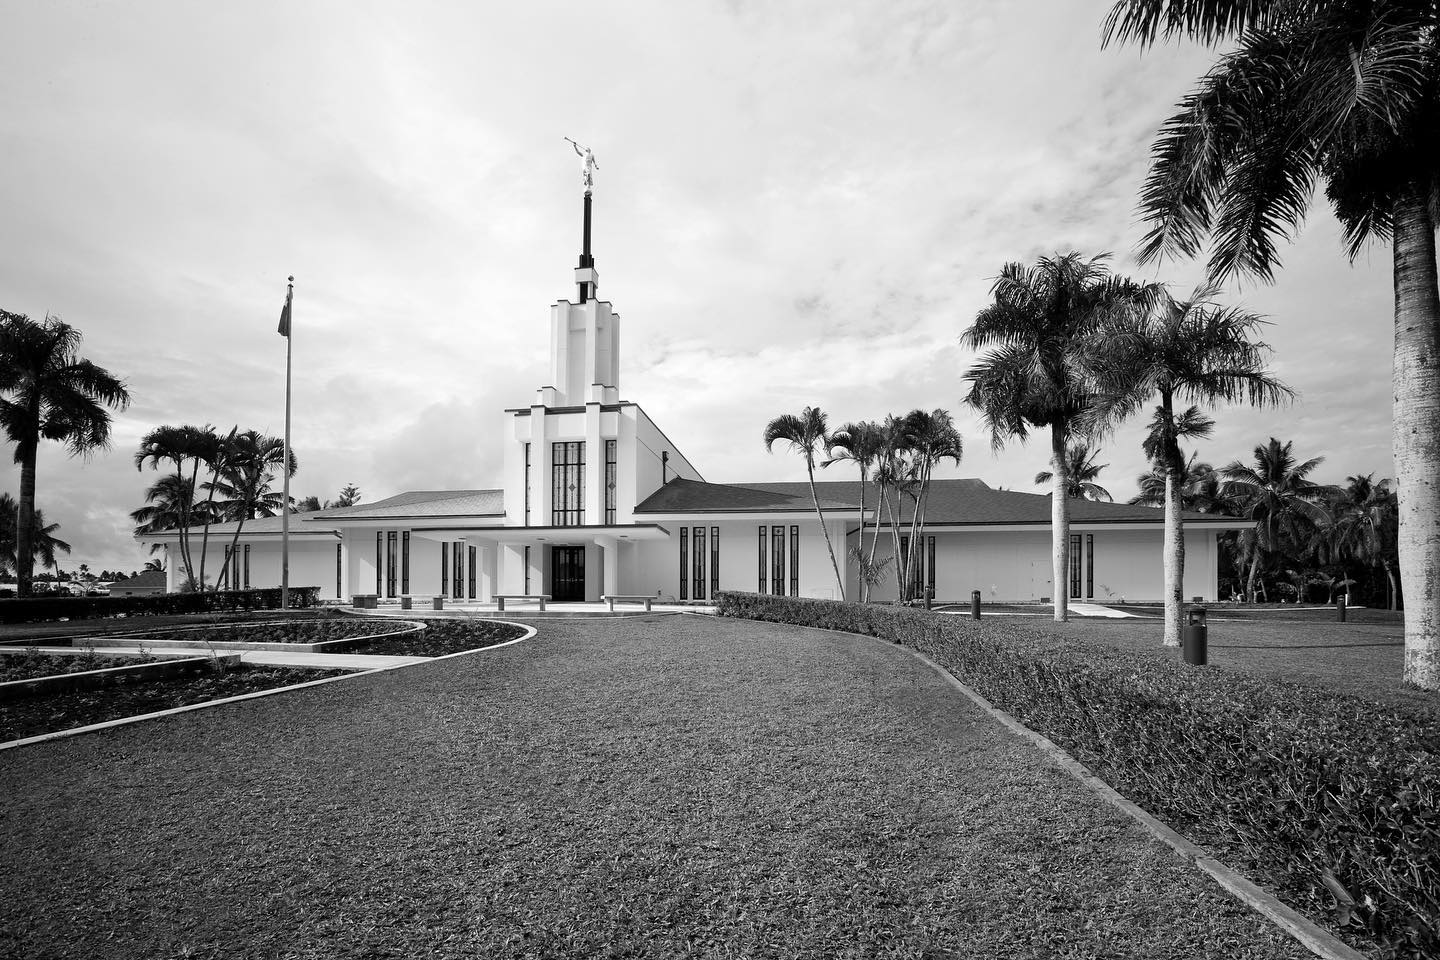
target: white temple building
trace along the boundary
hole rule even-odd
[[[549,384],[538,389],[531,403],[503,411],[498,438],[503,458],[503,488],[410,491],[369,504],[290,515],[290,586],[318,586],[321,598],[347,601],[357,595],[444,597],[452,601],[487,603],[499,595],[544,594],[556,601],[598,601],[607,596],[649,596],[673,601],[706,602],[720,589],[827,598],[837,596],[835,574],[808,488],[804,482],[710,483],[644,409],[621,395],[621,316],[599,294],[599,278],[590,249],[591,193],[586,191],[581,259],[574,272],[575,298],[551,306]],[[987,601],[1042,600],[1053,596],[1049,495],[994,490],[978,479],[932,480],[917,581],[939,600],[962,600],[978,589]],[[1072,502],[1069,596],[1075,599],[1157,601],[1162,597],[1162,510],[1078,500]],[[229,582],[239,588],[279,586],[281,578],[281,519],[247,520],[230,564]],[[1184,597],[1216,598],[1218,532],[1238,527],[1234,519],[1186,513]],[[821,481],[816,486],[840,563],[859,538],[860,481]],[[138,537],[167,547],[168,590],[179,590],[178,532],[168,531]],[[211,569],[221,565],[236,525],[223,523],[210,528]],[[873,486],[865,494],[867,541],[879,497]],[[893,600],[897,587],[892,573],[871,597]],[[857,569],[847,566],[846,597],[858,597]],[[877,556],[889,555],[892,541],[883,529]],[[193,553],[199,555],[198,531],[191,530]]]

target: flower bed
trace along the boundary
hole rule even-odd
[[[154,615],[274,609],[280,607],[281,591],[278,587],[249,590],[163,594],[129,597],[79,597],[63,596],[0,600],[0,623],[11,624],[143,615]],[[319,587],[291,587],[290,606],[295,607],[314,607],[318,602]]]
[[[230,643],[303,644],[327,643],[393,633],[413,628],[413,622],[352,617],[296,620],[275,620],[209,624],[108,635],[140,643],[150,640],[193,640]]]
[[[364,640],[345,652],[380,655],[437,657],[491,646],[511,640],[523,635],[525,629],[506,622],[479,618],[472,620],[450,619],[431,619],[424,621],[425,630]]]
[[[342,674],[348,671],[262,667],[242,664],[229,669],[216,670],[203,665],[197,671],[167,678],[135,681],[121,680],[102,688],[35,697],[0,703],[0,742],[4,742],[194,704],[285,686]]]
[[[1205,843],[1219,842],[1277,880],[1288,899],[1311,916],[1371,940],[1388,956],[1440,955],[1440,725],[1432,712],[1392,709],[1367,700],[1255,677],[1187,667],[1170,656],[1118,650],[1078,641],[1032,622],[1007,618],[977,622],[907,609],[721,592],[716,599],[719,614],[868,634],[924,652],[1004,710],[1069,749],[1130,798]]]
[[[0,683],[5,683],[58,675],[128,666],[142,663],[153,662],[156,658],[152,656],[102,656],[91,649],[68,656],[43,654],[36,651],[28,651],[23,654],[0,654]]]

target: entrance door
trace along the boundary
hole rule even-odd
[[[585,601],[584,546],[554,546],[552,550],[552,599],[557,602],[566,601]]]

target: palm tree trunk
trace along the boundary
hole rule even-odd
[[[887,497],[886,505],[890,520],[897,590],[897,603],[904,601],[904,595],[903,564],[901,554],[901,546],[899,528],[899,503],[902,495],[897,487],[895,494],[895,502],[892,504]]]
[[[1440,566],[1440,280],[1437,276],[1435,224],[1430,212],[1428,192],[1414,185],[1397,199],[1394,209],[1394,282],[1395,294],[1392,441],[1399,498],[1399,557],[1402,585],[1411,591],[1406,600],[1404,681],[1427,690],[1440,690]]]
[[[29,597],[32,591],[36,470],[38,440],[22,442],[19,446],[21,465],[21,475],[16,534],[16,563],[17,597]]]
[[[861,604],[868,603],[868,572],[865,567],[864,552],[866,465],[860,463],[860,500],[856,555],[857,568],[860,574],[858,586]]]
[[[818,497],[814,482],[814,466],[812,458],[807,457],[807,475],[811,494],[825,539],[836,578],[839,594],[838,599],[843,602],[845,598],[845,588],[843,579],[833,548],[833,544]]]
[[[1387,559],[1384,564],[1387,580],[1387,609],[1393,611],[1397,608],[1396,599],[1398,593],[1392,568],[1390,563]]]
[[[1260,549],[1257,536],[1257,542],[1252,546],[1249,572],[1247,576],[1246,591],[1248,602],[1257,603],[1256,578],[1260,556]]]
[[[207,498],[203,522],[202,545],[199,573],[201,591],[205,590],[205,572],[209,530],[213,517],[213,507],[215,492],[214,486],[218,480],[218,470],[212,470],[210,485],[211,489]]]
[[[876,507],[876,514],[872,532],[871,543],[867,563],[873,566],[881,525],[882,506],[886,503],[886,495],[884,486],[880,485],[877,489],[877,495],[881,502]],[[863,529],[862,531],[862,546],[863,544]]]
[[[1180,498],[1180,483],[1174,467],[1174,458],[1167,455],[1164,528],[1164,615],[1165,619],[1163,641],[1165,646],[1179,646],[1181,641],[1184,559],[1184,545]]]
[[[1069,536],[1068,483],[1066,456],[1066,432],[1063,426],[1055,425],[1051,427],[1052,439],[1052,577],[1053,619],[1057,622],[1068,622],[1068,570]]]

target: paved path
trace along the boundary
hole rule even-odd
[[[251,651],[220,649],[219,653],[227,655],[239,653],[242,662],[257,665],[304,667],[358,671],[401,666],[428,662],[431,657],[372,655],[345,653],[317,653],[305,651],[290,652],[269,650]],[[103,656],[139,655],[145,653],[158,657],[181,658],[208,655],[206,648],[166,648],[135,645],[97,648],[97,652]],[[75,655],[76,647],[41,647],[39,652]]]
[[[0,956],[142,958],[517,957],[1069,957],[1300,960],[1307,954],[1056,769],[901,649],[871,639],[765,624],[670,616],[606,621],[544,621],[539,637],[519,644],[0,753]]]

